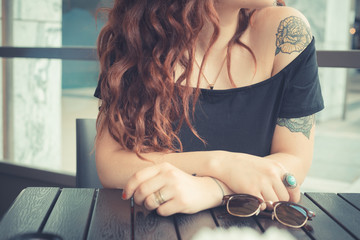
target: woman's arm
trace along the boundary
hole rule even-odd
[[[284,118],[279,119],[273,137],[271,153],[272,154],[265,158],[275,159],[296,176],[299,184],[302,184],[311,165],[313,155],[313,151],[315,132],[315,115],[305,116],[306,117],[288,119]]]
[[[225,157],[226,159],[227,152],[223,151],[203,151],[195,152],[173,153],[159,153],[161,152],[145,153],[141,155],[149,160],[148,161],[140,159],[135,153],[122,150],[117,142],[113,139],[109,133],[107,126],[104,126],[104,132],[97,139],[95,149],[96,147],[96,164],[99,177],[104,187],[113,188],[124,188],[129,179],[139,170],[166,162],[171,164],[185,172],[191,175],[195,174],[199,176],[209,176],[213,175],[211,169],[212,162],[218,161],[221,162]]]
[[[300,132],[292,132],[288,127],[277,126],[275,131],[272,148],[272,154],[266,157],[259,157],[247,154],[222,151],[206,151],[179,153],[148,153],[143,156],[152,161],[145,161],[137,157],[135,153],[124,151],[120,149],[118,144],[106,130],[97,141],[96,146],[96,158],[98,171],[101,182],[105,187],[118,188],[128,188],[126,192],[128,197],[132,195],[138,186],[144,181],[142,175],[144,171],[139,171],[149,167],[157,168],[162,163],[167,162],[179,169],[190,175],[195,173],[198,176],[210,176],[220,180],[224,183],[225,193],[236,192],[249,193],[267,199],[278,200],[276,199],[299,201],[299,188],[289,191],[290,196],[283,190],[286,190],[281,181],[282,176],[286,172],[290,172],[294,174],[298,182],[302,184],[311,163],[313,146],[314,130],[314,126],[312,123],[310,133],[310,140]],[[127,186],[130,178],[134,183]]]
[[[111,137],[106,126],[105,131],[97,138],[96,145],[96,163],[99,177],[104,187],[111,188],[124,188],[123,198],[126,199],[133,196],[136,203],[140,205],[145,205],[147,209],[151,210],[156,209],[160,215],[166,216],[177,212],[188,213],[194,213],[205,209],[214,207],[219,205],[222,201],[223,194],[231,194],[232,192],[225,184],[220,183],[224,193],[213,179],[203,176],[211,176],[211,165],[212,159],[225,157],[226,152],[221,151],[178,153],[151,153],[143,154],[149,161],[142,160],[134,153],[121,150],[118,143]],[[159,206],[154,197],[154,193],[160,189],[166,200],[166,204]]]

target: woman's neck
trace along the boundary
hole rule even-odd
[[[218,38],[212,47],[212,51],[222,51],[226,48],[228,43],[234,35],[236,31],[238,24],[238,18],[240,9],[233,8],[229,7],[219,4],[215,5],[215,6],[219,19],[219,30],[220,30]],[[213,26],[211,22],[207,22],[200,33],[198,42],[197,49],[204,53],[209,44],[209,42],[213,34],[214,30]]]

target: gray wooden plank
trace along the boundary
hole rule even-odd
[[[210,210],[206,210],[193,214],[176,214],[175,217],[175,221],[180,235],[180,239],[183,240],[189,240],[202,228],[208,228],[212,229],[216,228],[216,224],[211,214]]]
[[[42,226],[43,221],[51,210],[52,205],[56,198],[60,188],[37,188],[31,187],[25,189],[20,193],[16,199],[13,204],[7,212],[2,219],[0,223],[0,239],[7,239],[23,233],[34,232],[39,231]]]
[[[360,210],[360,193],[339,193],[338,195],[343,198],[354,206],[359,210]]]
[[[343,199],[334,193],[309,193],[308,195],[312,200],[317,202],[318,206],[319,204],[323,211],[324,210],[341,225],[345,229],[351,233],[356,239],[360,239],[360,211],[351,205]]]
[[[311,211],[315,212],[316,216],[312,221],[308,221],[308,225],[314,230],[307,232],[315,239],[340,239],[345,240],[350,239],[354,239],[350,234],[331,218],[321,209],[314,203],[314,199],[308,197],[318,194],[316,193],[305,193],[306,197],[302,197],[299,203]],[[333,210],[327,209],[331,212]]]
[[[64,240],[69,239],[84,239],[87,233],[88,228],[88,224],[90,220],[91,216],[92,205],[94,200],[95,189],[83,189],[67,188],[63,189],[55,205],[43,230],[43,232],[52,233],[56,234],[62,237]]]
[[[134,239],[138,240],[155,239],[165,239],[167,240],[178,239],[175,227],[173,216],[167,217],[163,217],[159,215],[154,211],[148,211],[144,206],[134,205]]]
[[[125,201],[121,199],[122,190],[112,189],[100,189],[97,196],[95,204],[91,222],[88,234],[88,240],[111,239],[131,239],[131,209],[129,200]]]
[[[244,227],[249,227],[259,232],[263,232],[262,231],[257,223],[253,217],[248,217],[244,218],[240,217],[236,217],[232,215],[229,214],[226,209],[225,206],[221,206],[213,209],[212,210],[216,220],[218,223],[219,227],[226,228],[233,227],[231,226]]]

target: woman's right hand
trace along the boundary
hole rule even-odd
[[[183,171],[169,163],[166,162],[145,168],[135,173],[129,180],[124,189],[124,193],[123,198],[127,199],[133,196],[136,204],[143,205],[149,210],[157,210],[158,214],[165,216],[171,215],[175,213],[193,213],[219,205],[221,203],[222,193],[216,183],[210,177],[199,177],[193,176]]]

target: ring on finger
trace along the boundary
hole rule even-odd
[[[285,173],[282,180],[284,184],[286,187],[291,189],[296,188],[297,184],[297,183],[296,179],[294,175],[290,173]]]
[[[156,203],[159,205],[161,205],[166,202],[166,201],[163,196],[160,190],[156,191],[154,194]]]

